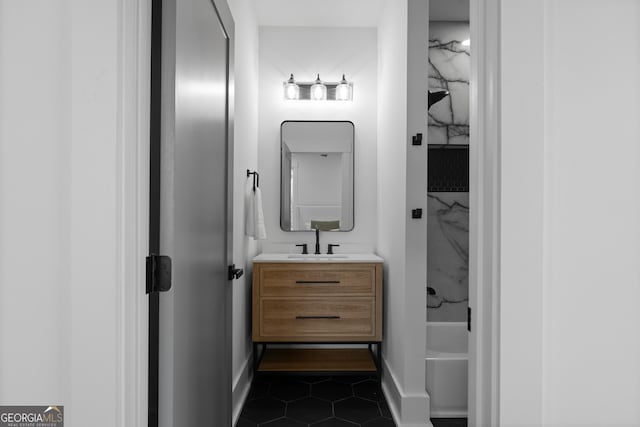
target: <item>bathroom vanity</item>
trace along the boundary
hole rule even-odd
[[[321,255],[261,254],[253,259],[253,315],[252,324],[256,372],[368,372],[380,374],[380,354],[382,338],[382,285],[383,259],[373,254]],[[367,348],[326,348],[332,346],[313,346],[314,348],[276,348],[268,346],[275,343],[284,344],[315,344],[348,343],[368,344]],[[259,346],[264,350],[259,353]]]

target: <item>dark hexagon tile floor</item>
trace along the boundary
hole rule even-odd
[[[467,418],[432,418],[431,420],[434,427],[467,427]]]
[[[368,376],[305,376],[263,375],[254,381],[236,427],[388,427],[395,427],[388,406],[375,378]]]
[[[261,376],[254,381],[236,427],[395,427],[389,408],[375,378],[367,376],[278,376]],[[454,419],[432,419],[433,427],[467,427],[467,419],[462,418]]]
[[[289,418],[282,418],[262,424],[260,424],[261,426],[270,427],[306,427],[307,425],[306,423],[302,423],[291,419]]]
[[[358,383],[353,386],[353,389],[356,396],[367,399],[377,401],[384,399],[381,391],[378,386],[377,381],[373,380],[367,380]]]
[[[334,411],[336,416],[342,419],[358,424],[362,424],[382,416],[377,402],[372,401],[357,397],[351,397],[340,401],[334,402]]]
[[[385,418],[379,418],[362,424],[363,427],[395,427],[395,426],[394,422]]]
[[[332,402],[312,397],[308,397],[292,402],[288,404],[286,413],[287,417],[306,423],[311,423],[332,417]]]
[[[300,381],[290,380],[289,381],[285,380],[285,381],[274,383],[269,390],[270,395],[275,398],[283,401],[288,402],[300,399],[309,396],[309,392],[311,385]]]
[[[311,427],[353,427],[357,425],[344,420],[337,418],[333,417],[326,420],[322,421],[318,423],[311,424]]]
[[[331,401],[341,400],[342,399],[353,396],[353,386],[349,384],[340,383],[333,380],[329,380],[312,385],[312,396]]]

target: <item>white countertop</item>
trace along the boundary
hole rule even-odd
[[[253,258],[253,262],[275,263],[279,262],[298,263],[319,262],[326,263],[367,263],[365,262],[382,263],[384,260],[380,257],[372,253],[354,254],[339,254],[329,255],[325,254],[317,255],[310,254],[306,255],[286,253],[263,253]]]

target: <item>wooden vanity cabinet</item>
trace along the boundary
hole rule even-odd
[[[285,343],[356,343],[377,344],[378,356],[382,339],[382,263],[374,262],[359,263],[289,262],[255,262],[253,272],[253,305],[252,332],[254,344]],[[368,349],[274,349],[264,350],[258,371],[379,371],[379,360],[375,361],[370,344]]]

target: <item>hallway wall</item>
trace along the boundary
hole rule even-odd
[[[501,189],[500,379],[500,423],[505,426],[640,426],[640,343],[638,302],[640,298],[640,124],[640,4],[634,0],[573,0],[534,2],[521,0],[502,3],[501,140]]]
[[[119,0],[61,0],[56,2],[35,0],[28,2],[0,2],[0,277],[0,404],[65,405],[65,426],[78,427],[90,424],[103,427],[143,422],[136,412],[137,395],[128,395],[138,377],[138,372],[126,372],[125,357],[136,352],[136,319],[126,318],[128,305],[137,302],[128,298],[142,274],[141,262],[145,247],[127,253],[129,242],[136,246],[138,225],[136,189],[139,177],[125,175],[125,163],[137,162],[138,108],[136,78],[146,69],[144,63],[138,64],[137,49],[145,45],[137,39],[138,2]]]
[[[2,403],[44,401],[65,402],[69,400],[70,351],[71,233],[71,79],[70,70],[71,54],[70,1],[59,4],[41,1],[37,8],[22,2],[0,2],[0,44],[0,94],[0,207],[0,317],[0,345],[2,349],[0,369],[0,399]],[[39,348],[63,350],[51,352],[45,364]],[[30,298],[34,293],[39,296],[37,300]]]

